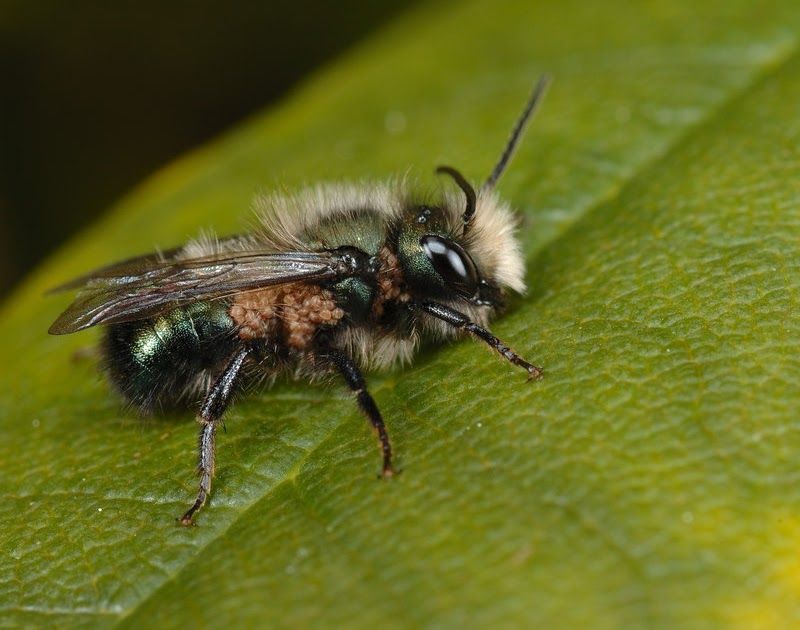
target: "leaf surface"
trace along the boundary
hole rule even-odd
[[[800,151],[800,58],[797,53],[800,6],[787,1],[531,3],[521,1],[430,4],[416,9],[318,74],[283,103],[154,176],[40,268],[2,309],[0,337],[0,467],[0,619],[4,625],[183,626],[232,624],[389,626],[433,625],[788,626],[800,620],[800,435],[796,419],[800,401]],[[45,334],[67,299],[41,296],[44,290],[96,266],[159,246],[167,249],[209,225],[223,234],[241,229],[252,192],[340,178],[384,178],[411,168],[424,186],[435,186],[434,165],[452,163],[478,182],[487,174],[534,79],[545,70],[557,79],[500,190],[520,209],[530,288],[494,326],[495,333],[547,370],[544,381],[532,383],[470,341],[425,350],[413,366],[368,378],[390,428],[403,475],[385,484],[374,480],[380,462],[372,434],[343,388],[284,383],[244,398],[230,411],[221,437],[213,500],[194,529],[173,526],[193,494],[196,426],[190,412],[142,419],[119,404],[90,361],[73,361],[72,353],[96,340],[96,331],[59,339]]]

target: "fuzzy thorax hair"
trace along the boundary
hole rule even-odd
[[[464,197],[455,190],[434,196],[405,179],[391,183],[321,184],[290,194],[269,194],[255,198],[256,225],[250,234],[222,240],[206,235],[188,244],[178,257],[191,258],[227,253],[307,251],[319,246],[315,237],[324,223],[329,236],[332,226],[344,226],[365,212],[374,215],[382,228],[377,236],[382,246],[392,226],[401,221],[415,221],[415,214],[422,205],[438,209],[447,236],[460,244],[470,254],[482,277],[503,290],[524,291],[524,264],[516,234],[516,218],[510,207],[491,190],[483,189],[477,195],[475,213],[465,235],[464,230]],[[410,362],[421,335],[439,339],[451,338],[459,333],[457,329],[435,318],[425,317],[418,322],[419,328],[402,335],[374,327],[350,326],[337,333],[337,345],[354,357],[359,364],[370,369],[382,369],[394,364]],[[466,314],[474,322],[485,326],[494,313],[494,308],[467,302],[460,298],[450,300],[443,297],[439,301]]]
[[[276,251],[301,250],[309,248],[307,235],[313,234],[320,221],[338,216],[344,218],[356,212],[370,210],[379,214],[389,223],[401,218],[405,210],[425,204],[437,206],[443,210],[451,236],[469,252],[484,277],[493,281],[501,287],[521,293],[525,291],[524,274],[524,261],[516,235],[517,219],[510,207],[492,190],[479,190],[474,218],[466,235],[462,237],[464,204],[462,195],[448,191],[438,202],[407,179],[389,183],[338,184],[326,183],[304,189],[294,194],[269,194],[256,197],[254,207],[258,223],[255,238],[262,249],[266,247]]]

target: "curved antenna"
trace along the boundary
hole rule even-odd
[[[514,127],[503,151],[491,174],[482,186],[482,190],[490,190],[495,186],[507,167],[516,150],[528,123],[532,117],[541,101],[551,80],[550,75],[546,74],[541,76],[534,88],[532,93]]]
[[[448,174],[456,183],[463,192],[466,198],[466,206],[463,214],[464,230],[465,234],[473,218],[476,207],[476,193],[474,189],[459,171],[452,167],[443,165],[436,168],[436,174]]]

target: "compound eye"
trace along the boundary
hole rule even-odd
[[[460,245],[448,239],[433,235],[426,235],[419,240],[424,252],[431,262],[435,270],[442,278],[447,285],[465,297],[472,298],[477,294],[479,279],[478,273],[474,263],[471,258]]]

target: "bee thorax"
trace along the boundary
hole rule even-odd
[[[262,338],[280,338],[292,349],[305,350],[310,346],[316,332],[320,326],[332,326],[338,323],[344,315],[343,310],[337,306],[334,296],[330,291],[314,284],[295,283],[242,293],[234,298],[229,311],[231,317],[239,328],[239,337],[244,340],[250,340]]]

